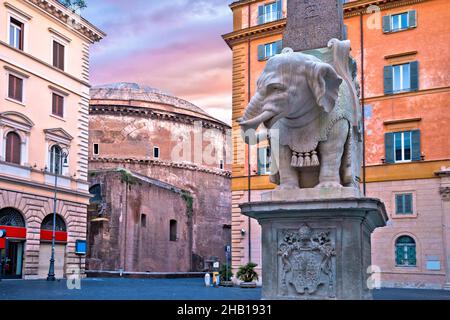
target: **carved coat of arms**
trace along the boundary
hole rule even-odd
[[[291,284],[297,293],[302,295],[305,294],[312,295],[316,293],[321,286],[327,286],[327,296],[331,298],[334,296],[333,282],[334,276],[332,258],[336,253],[330,238],[330,232],[314,232],[308,225],[303,225],[297,232],[287,231],[283,232],[278,254],[281,258],[282,268],[281,289],[284,294],[288,294],[288,288]]]

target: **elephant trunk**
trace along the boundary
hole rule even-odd
[[[238,120],[239,124],[243,127],[256,129],[260,124],[270,119],[274,116],[274,113],[269,111],[263,111],[263,102],[260,94],[256,93],[246,108],[244,112],[244,116]]]

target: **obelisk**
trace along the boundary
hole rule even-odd
[[[328,41],[333,38],[344,40],[345,35],[343,17],[343,11],[342,0],[289,0],[287,3],[287,22],[285,31],[283,37],[283,46],[291,48],[295,51],[302,51],[327,47]]]

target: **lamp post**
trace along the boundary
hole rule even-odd
[[[62,174],[62,170],[63,166],[66,166],[66,160],[68,156],[68,150],[65,148],[61,148],[58,146],[54,145],[49,148],[50,153],[50,157],[51,165],[50,169],[52,172],[52,165],[53,167],[53,173],[55,177],[54,184],[54,191],[53,214],[52,239],[51,255],[48,275],[47,277],[47,281],[55,281],[55,270],[54,265],[55,261],[54,257],[55,253],[55,246],[56,224],[56,214],[57,192],[57,185],[58,175]]]

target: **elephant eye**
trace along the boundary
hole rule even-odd
[[[267,86],[267,90],[270,92],[283,91],[285,90],[285,86],[281,84],[277,83],[272,83],[274,84],[270,84]]]

